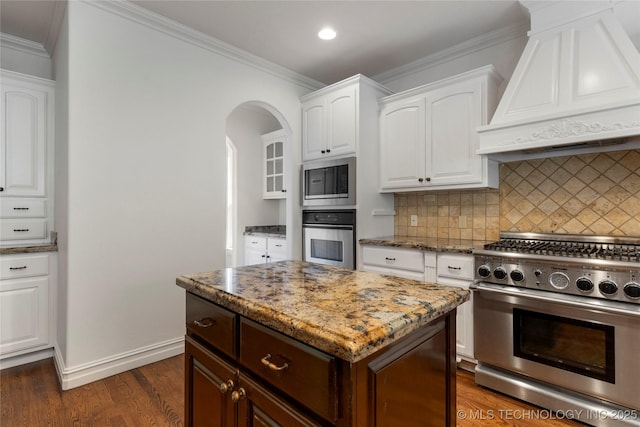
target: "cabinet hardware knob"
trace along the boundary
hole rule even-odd
[[[27,268],[26,264],[25,266],[15,267],[10,267],[9,270],[22,270],[27,269]]]
[[[198,320],[194,320],[193,323],[197,326],[203,328],[207,328],[213,326],[215,322],[213,319],[209,318],[204,318],[206,319],[202,319],[202,321]]]
[[[321,150],[321,153],[324,154],[325,154],[325,150]]]
[[[418,180],[421,184],[424,180],[423,178],[419,178]]]
[[[25,211],[29,210],[29,207],[14,207],[13,210],[21,211]]]
[[[4,191],[4,187],[0,187],[0,192]]]
[[[233,380],[229,379],[227,382],[223,383],[220,384],[219,388],[221,392],[221,393],[225,394],[226,392],[230,390],[234,387],[234,384]]]
[[[246,396],[246,392],[242,387],[238,389],[233,391],[231,395],[231,398],[234,403],[236,403],[242,399]]]
[[[329,149],[327,149],[326,152],[329,153],[332,151]]]
[[[27,232],[29,231],[28,227],[27,229],[13,229],[14,232]]]
[[[264,254],[260,256],[263,258],[266,258],[266,255]]]
[[[283,192],[283,193],[288,191],[286,189],[282,189],[281,192]]]
[[[446,267],[450,270],[461,270],[461,267],[448,266]]]
[[[429,178],[428,176],[426,179],[427,182],[430,182],[431,180],[430,176]]]
[[[261,359],[261,363],[266,366],[270,369],[276,371],[281,371],[287,368],[288,368],[288,364],[285,362],[282,366],[278,366],[270,362],[269,361],[272,356],[270,355],[272,354],[267,354],[266,356]]]

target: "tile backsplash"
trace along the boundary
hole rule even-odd
[[[395,235],[482,240],[497,240],[500,231],[523,231],[530,232],[640,236],[640,149],[616,152],[568,156],[512,162],[500,165],[500,180],[499,189],[397,193],[395,197],[396,218],[395,223]],[[410,226],[410,215],[417,215],[417,226]]]

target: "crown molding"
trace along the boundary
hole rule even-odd
[[[23,52],[32,55],[43,57],[47,59],[51,59],[49,55],[42,44],[18,37],[5,33],[0,33],[0,44],[3,48],[7,48]]]
[[[510,40],[522,37],[526,37],[530,26],[527,18],[518,23],[484,34],[428,56],[393,69],[380,73],[372,78],[384,85],[394,81],[456,59],[473,53],[480,50],[492,47]]]
[[[53,56],[62,24],[65,16],[67,5],[67,1],[54,1],[53,11],[51,21],[47,33],[44,38],[43,44],[45,49]]]
[[[271,62],[217,39],[136,5],[125,0],[113,0],[106,2],[100,2],[80,0],[85,4],[101,9],[188,43],[246,65],[312,90],[318,89],[326,85]]]

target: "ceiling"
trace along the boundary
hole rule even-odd
[[[374,76],[429,56],[485,34],[528,23],[528,11],[517,0],[379,1],[272,1],[139,0],[131,2],[144,8],[291,70],[326,84],[332,83],[358,73]],[[0,0],[0,31],[42,44],[50,50],[57,33],[56,18],[64,9],[65,2],[49,0],[41,1]],[[333,26],[337,33],[337,38],[331,41],[321,41],[316,34],[325,25]]]

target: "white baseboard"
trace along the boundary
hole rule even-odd
[[[53,357],[54,355],[54,349],[52,348],[42,350],[23,354],[16,356],[10,357],[0,360],[0,370],[33,362]]]
[[[184,337],[182,337],[155,344],[86,364],[73,367],[64,367],[64,359],[60,353],[58,347],[55,348],[54,360],[59,380],[62,390],[67,390],[139,367],[184,353]]]

